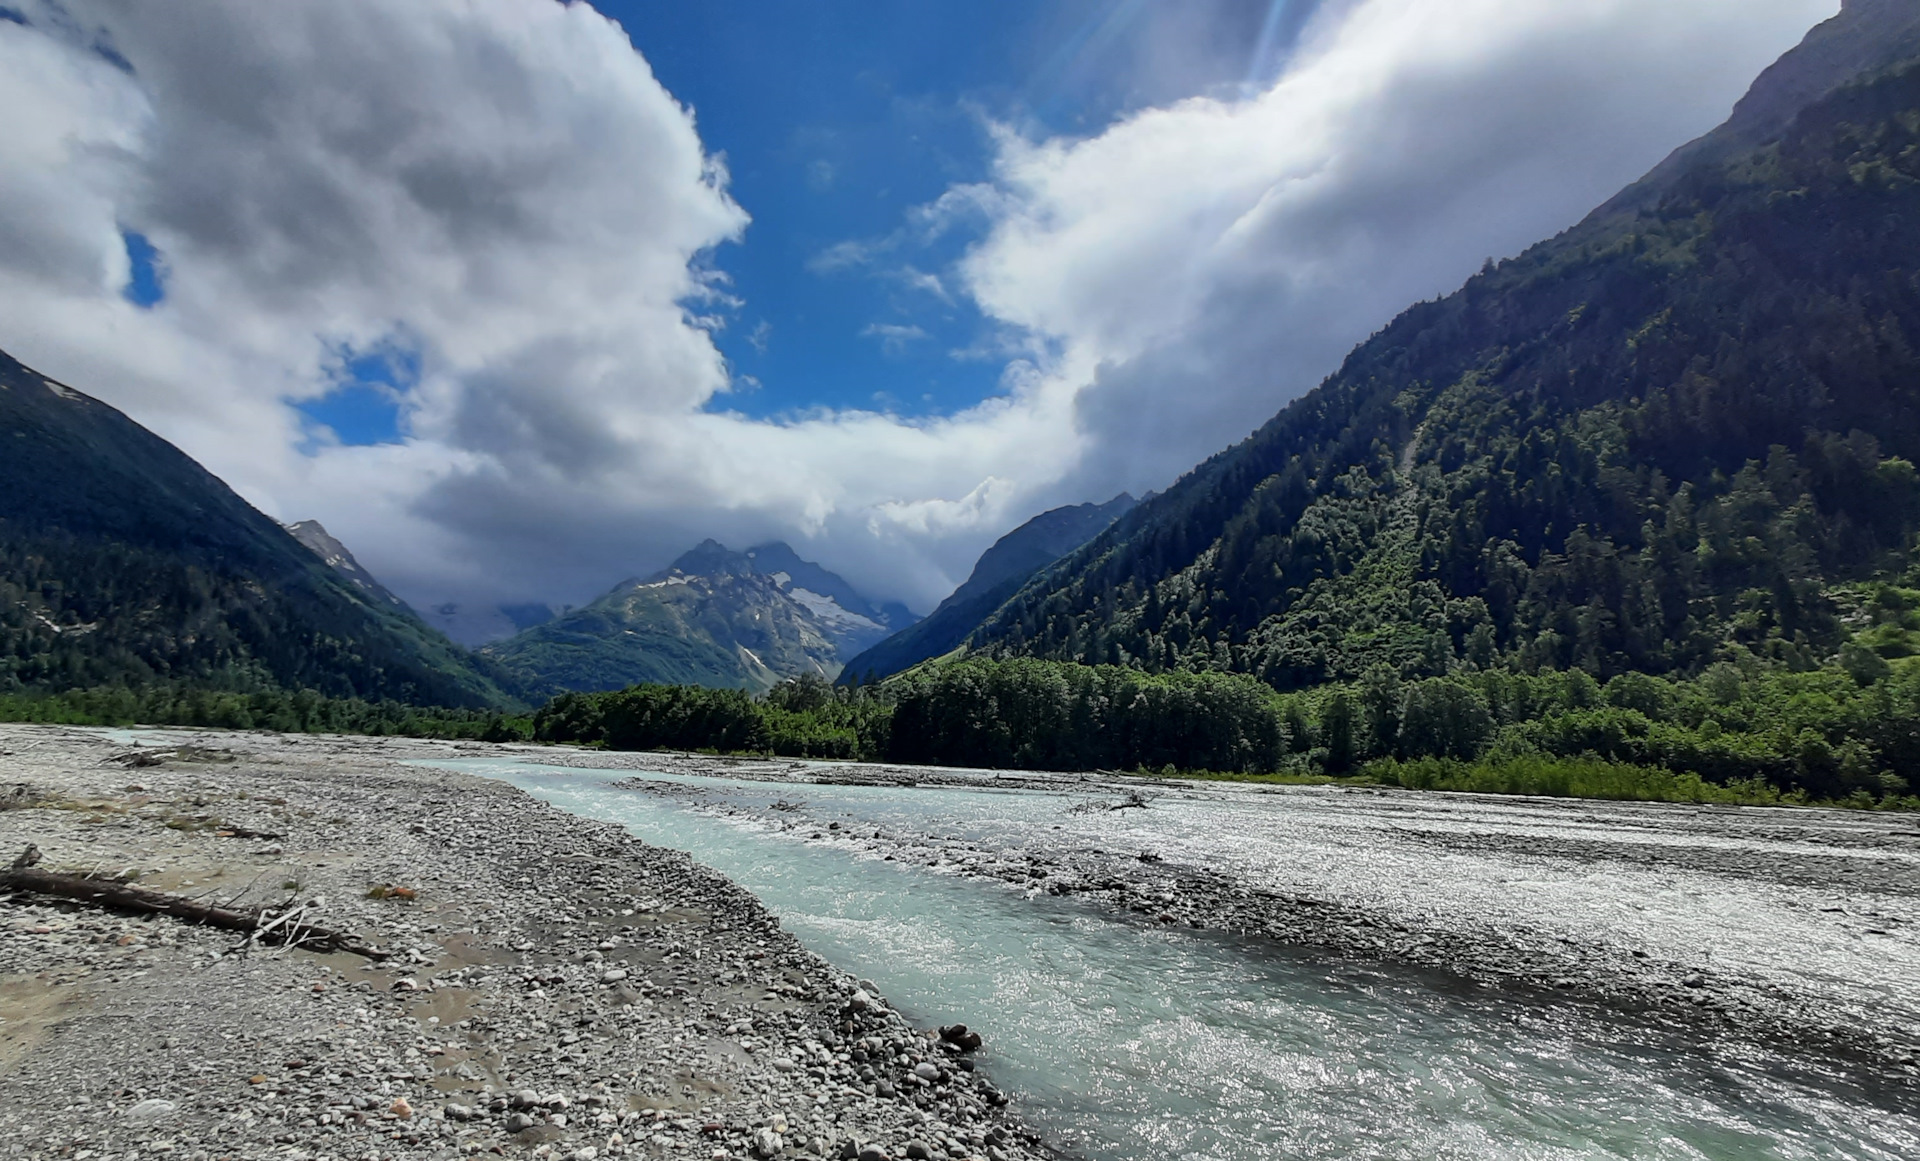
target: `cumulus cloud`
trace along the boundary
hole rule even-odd
[[[1158,486],[1209,450],[1239,438],[1334,369],[1352,346],[1411,302],[1452,290],[1488,257],[1503,257],[1571,225],[1590,207],[1721,118],[1751,78],[1810,26],[1838,10],[1837,0],[1609,0],[1573,5],[1514,0],[1369,0],[1324,9],[1275,85],[1251,100],[1196,99],[1142,112],[1090,139],[1031,141],[1002,129],[994,181],[957,189],[925,212],[938,220],[985,213],[990,231],[961,264],[962,285],[993,318],[1058,341],[1089,374],[1077,393],[1080,425],[1099,451],[1062,483],[1074,494]]]
[[[695,125],[617,28],[585,5],[536,0],[35,1],[0,29],[0,346],[134,414],[284,520],[316,515],[412,601],[580,600],[708,535],[739,544],[781,535],[879,594],[931,604],[1008,525],[1048,504],[1155,486],[1242,433],[1334,367],[1346,348],[1411,300],[1449,289],[1479,264],[1560,228],[1724,113],[1754,73],[1837,5],[1834,0],[1592,0],[1360,0],[1328,6],[1272,89],[1244,100],[1194,100],[1146,111],[1087,139],[1036,141],[1002,130],[994,171],[889,229],[822,255],[819,269],[891,262],[932,230],[981,231],[957,269],[912,273],[930,293],[970,295],[991,324],[979,347],[1008,357],[1002,394],[960,414],[919,421],[854,410],[756,420],[725,410],[732,378],[711,337],[736,305],[712,258],[717,247],[752,243],[748,218]],[[341,352],[402,349],[417,375],[400,390],[402,440],[372,448],[315,442],[293,404],[336,388]],[[149,310],[127,300],[126,230],[150,237],[166,263],[165,297]]]

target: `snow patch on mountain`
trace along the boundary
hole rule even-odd
[[[821,620],[838,627],[883,632],[886,627],[872,619],[845,609],[832,598],[800,587],[794,587],[785,591],[786,595]]]

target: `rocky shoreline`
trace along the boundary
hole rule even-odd
[[[0,725],[6,801],[0,812],[0,852],[38,844],[49,869],[124,875],[143,886],[238,905],[309,901],[324,922],[375,943],[386,958],[252,946],[231,933],[16,894],[0,915],[0,1158],[444,1158],[767,1157],[1021,1159],[1046,1155],[987,1077],[992,1053],[963,1029],[917,1029],[880,996],[802,947],[754,897],[680,853],[644,845],[615,826],[571,817],[499,782],[400,764],[417,744],[236,734],[198,735],[190,746],[131,749],[84,730]]]
[[[1702,931],[1695,949],[1623,939],[1580,922],[1553,924],[1527,914],[1471,917],[1437,911],[1422,897],[1352,891],[1336,877],[1278,884],[1142,849],[1094,847],[1083,841],[997,843],[911,829],[821,828],[818,818],[777,818],[777,826],[887,859],[950,874],[998,880],[1029,892],[1079,897],[1138,922],[1217,930],[1369,963],[1400,965],[1481,986],[1587,1007],[1605,1018],[1638,1020],[1699,1041],[1746,1042],[1789,1055],[1903,1106],[1920,1105],[1920,872],[1920,819],[1838,811],[1483,799],[1489,813],[1523,816],[1519,822],[1480,826],[1436,825],[1433,818],[1481,797],[1338,789],[1310,793],[1359,804],[1345,809],[1386,816],[1392,842],[1444,859],[1453,852],[1527,869],[1552,865],[1569,878],[1608,876],[1627,868],[1664,877],[1736,883],[1789,910],[1807,910],[1808,902],[1778,896],[1818,892],[1822,935],[1865,949],[1849,957],[1771,975],[1731,966],[1711,947],[1739,917],[1721,915],[1722,929]],[[973,772],[664,754],[617,754],[543,749],[525,756],[540,762],[821,786],[851,785],[1039,790],[1074,795],[1094,814],[1179,787],[1132,777]],[[635,791],[702,798],[686,785],[639,779],[627,783]],[[1256,787],[1202,787],[1195,795],[1258,795]],[[716,796],[707,807],[734,813],[741,808]]]

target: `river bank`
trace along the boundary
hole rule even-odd
[[[38,845],[46,869],[127,874],[143,886],[238,906],[317,899],[317,920],[376,943],[386,958],[241,947],[235,934],[16,895],[0,915],[0,1157],[323,1158],[767,1156],[1031,1158],[1042,1154],[974,1062],[802,947],[754,897],[680,853],[642,844],[617,827],[571,817],[499,782],[405,763],[450,752],[433,743],[215,732],[165,735],[131,747],[100,731],[5,725],[0,732],[7,809],[0,809],[0,853]]]
[[[1580,1005],[1708,1039],[1768,1046],[1906,1105],[1920,1104],[1920,821],[1909,815],[1820,809],[1693,806],[1430,793],[1355,787],[1282,787],[1093,776],[544,749],[523,752],[529,762],[658,772],[673,778],[749,779],[792,788],[760,805],[678,783],[636,778],[634,792],[674,794],[712,811],[753,813],[788,833],[943,873],[994,879],[1031,894],[1078,896],[1135,921],[1246,934],[1368,963],[1399,964],[1481,987]],[[834,786],[1013,791],[1058,796],[1056,807],[1018,820],[887,817],[870,826],[835,816]]]

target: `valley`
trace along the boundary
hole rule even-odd
[[[7,727],[0,746],[45,804],[0,813],[0,835],[34,834],[61,865],[134,864],[157,886],[276,896],[281,877],[327,899],[323,915],[400,953],[396,964],[264,949],[236,958],[231,937],[56,908],[15,915],[3,938],[46,1001],[0,1026],[34,1036],[36,1069],[4,1077],[23,1095],[51,1083],[92,1098],[29,1130],[33,1142],[157,1143],[181,1135],[326,1151],[357,1140],[404,1158],[551,1146],[550,1155],[667,1156],[708,1141],[751,1154],[756,1131],[779,1123],[798,1154],[832,1156],[856,1138],[906,1157],[909,1143],[954,1140],[958,1154],[1150,1156],[1345,1156],[1357,1134],[1375,1156],[1523,1156],[1563,1146],[1602,1156],[1898,1156],[1920,1142],[1920,917],[1910,888],[1920,837],[1906,818],[1817,811],[1723,810],[1143,783],[1077,776],[598,753],[550,748],[189,731],[92,731]],[[838,1022],[856,985],[891,1002],[889,1038],[961,1021],[986,1036],[968,1086],[918,1088],[852,1062],[782,1071]],[[116,1015],[218,980],[218,1009],[128,1042],[111,1084],[92,1062]],[[250,841],[158,825],[183,813],[277,832]],[[369,900],[363,883],[408,885],[411,901]]]

